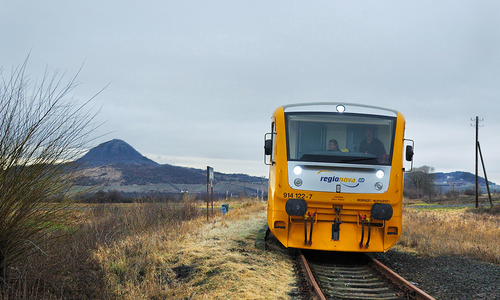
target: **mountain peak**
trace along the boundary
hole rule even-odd
[[[100,144],[91,150],[76,162],[96,166],[116,164],[124,164],[147,165],[157,165],[159,164],[142,155],[131,146],[122,140],[114,139],[113,140],[106,142]]]

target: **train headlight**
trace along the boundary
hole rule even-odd
[[[344,105],[337,105],[336,108],[337,112],[342,113],[344,112],[346,108],[345,107]]]
[[[379,170],[375,173],[377,174],[375,174],[378,179],[382,179],[383,178],[385,174],[383,170]]]
[[[383,188],[383,184],[380,182],[376,182],[374,186],[377,191],[379,191]]]
[[[302,168],[299,166],[295,166],[293,170],[296,175],[300,175],[302,172]]]
[[[299,187],[301,186],[303,182],[300,178],[296,178],[294,181],[295,186]]]

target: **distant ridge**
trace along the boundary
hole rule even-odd
[[[142,155],[131,146],[122,140],[114,139],[103,143],[90,150],[90,151],[81,158],[76,161],[79,164],[90,166],[100,166],[120,164],[121,165],[133,165],[156,166],[159,164],[148,158]]]
[[[475,184],[475,175],[469,172],[460,171],[451,172],[447,173],[440,172],[434,173],[435,177],[435,183],[443,185],[451,184],[455,186],[466,185],[470,185]],[[486,181],[484,177],[478,176],[478,184],[486,186]],[[488,181],[489,185],[496,185],[493,181]]]
[[[143,156],[131,146],[122,140],[115,139],[110,141],[103,143],[92,149],[84,156],[76,161],[82,173],[75,182],[75,186],[94,186],[106,191],[117,191],[131,195],[146,195],[158,193],[172,193],[176,194],[187,192],[197,194],[206,192],[206,169],[198,169],[157,163]],[[253,196],[262,195],[262,191],[267,189],[267,183],[264,178],[241,174],[226,174],[215,172],[214,185],[214,194],[224,197]]]

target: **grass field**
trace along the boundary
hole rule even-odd
[[[186,202],[178,204],[99,204],[79,207],[73,211],[76,223],[72,229],[59,232],[64,238],[53,247],[40,245],[40,252],[24,264],[10,270],[2,283],[1,299],[286,299],[294,283],[293,263],[279,254],[255,248],[255,237],[264,226],[266,204],[256,200],[230,201],[230,211],[223,217],[221,211],[221,202],[214,203],[214,217],[207,222],[202,203]]]
[[[500,240],[500,219],[497,205],[493,210],[486,209],[458,208],[432,208],[434,207],[416,209],[408,208],[403,211],[403,233],[397,245],[409,248],[417,252],[422,255],[437,256],[444,255],[455,255],[492,263],[500,264],[500,245],[497,240]]]

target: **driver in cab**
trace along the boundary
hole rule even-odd
[[[372,154],[376,156],[379,162],[385,162],[386,153],[385,148],[382,142],[378,139],[374,137],[373,129],[367,129],[365,132],[365,140],[362,141],[359,147],[359,152],[367,154]]]

